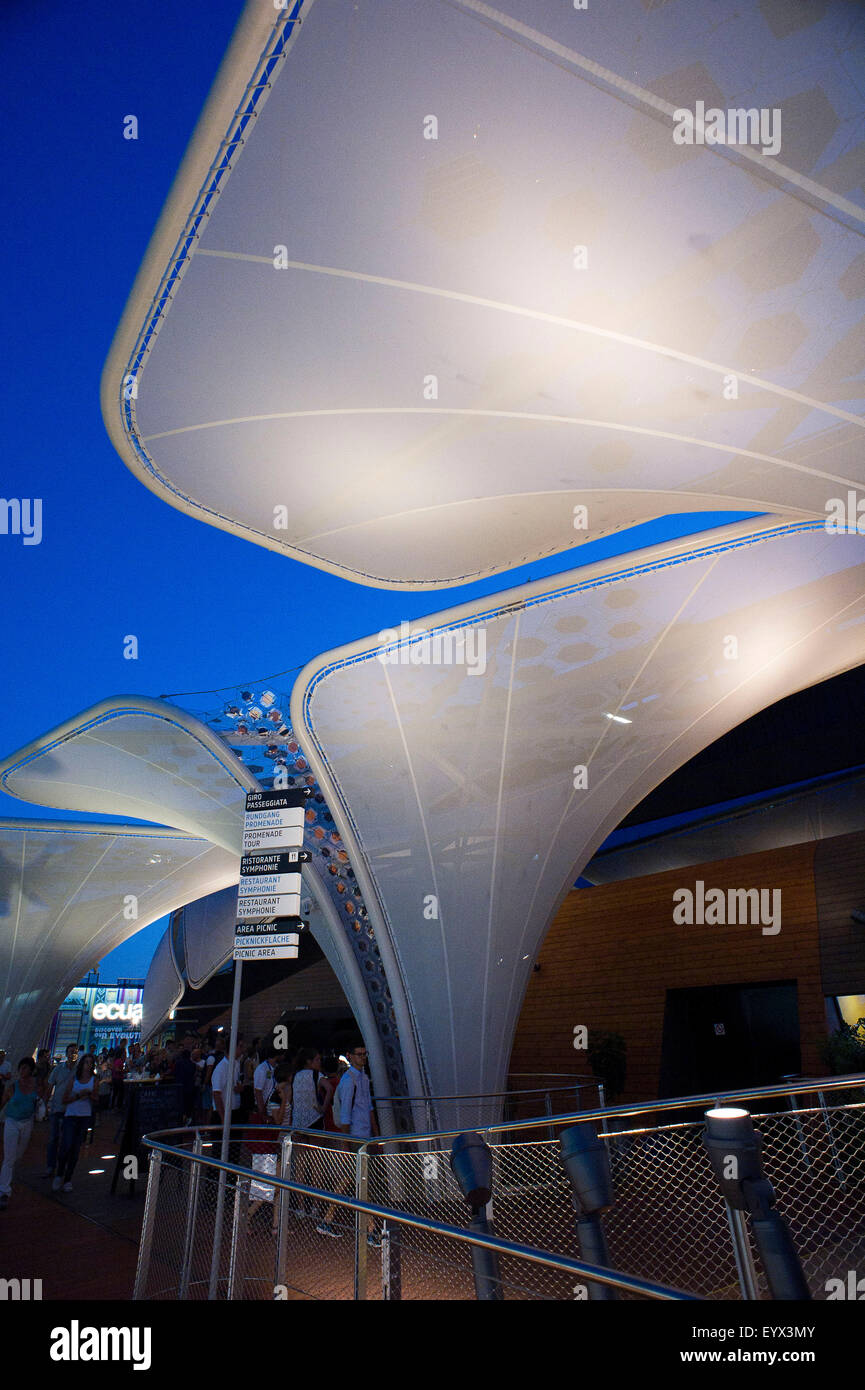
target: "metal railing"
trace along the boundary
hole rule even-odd
[[[229,1301],[250,1296],[285,1300],[293,1293],[302,1297],[368,1297],[368,1249],[381,1250],[381,1298],[436,1297],[436,1277],[445,1267],[450,1278],[459,1280],[465,1297],[471,1297],[472,1273],[467,1253],[472,1246],[494,1251],[501,1262],[500,1291],[518,1298],[544,1296],[514,1273],[517,1264],[553,1270],[584,1292],[588,1284],[600,1284],[638,1298],[693,1302],[695,1297],[677,1289],[589,1264],[566,1253],[547,1252],[494,1234],[480,1234],[430,1218],[414,1216],[357,1197],[299,1184],[279,1174],[268,1174],[266,1185],[279,1197],[271,1251],[250,1237],[250,1206],[262,1174],[235,1163],[203,1155],[197,1143],[192,1150],[170,1146],[151,1136],[147,1141],[153,1150],[134,1294],[134,1299],[201,1296],[210,1282],[195,1275],[196,1236],[204,1236],[201,1189],[210,1181],[213,1212],[219,1175],[234,1179],[231,1205],[233,1213],[227,1251],[216,1251],[220,1284]],[[303,1260],[291,1259],[292,1221],[303,1210],[290,1204],[292,1196],[351,1214],[356,1232],[350,1271],[346,1260],[331,1262],[326,1288],[301,1288],[287,1279],[303,1267]],[[435,1271],[425,1267],[416,1288],[406,1290],[407,1274],[414,1280],[412,1233],[441,1242],[448,1254]],[[165,1196],[171,1188],[174,1202],[187,1213],[185,1222],[172,1223]],[[179,1279],[160,1286],[167,1264]],[[170,1261],[169,1245],[179,1254],[179,1264]],[[362,1171],[362,1150],[357,1150],[355,1167]],[[288,1136],[283,1142],[283,1158],[292,1141]],[[317,1281],[307,1273],[307,1285]]]
[[[593,1119],[607,1142],[616,1201],[604,1220],[612,1267],[632,1284],[620,1296],[646,1296],[645,1287],[686,1290],[693,1297],[714,1299],[766,1297],[766,1282],[745,1223],[727,1210],[701,1141],[703,1122],[649,1123],[671,1113],[704,1108],[722,1101],[777,1101],[793,1107],[753,1115],[764,1137],[764,1165],[799,1251],[812,1296],[825,1298],[828,1279],[845,1277],[865,1257],[865,1077],[795,1081],[786,1085],[505,1121],[479,1129],[493,1153],[493,1215],[497,1236],[510,1244],[501,1267],[508,1297],[574,1298],[571,1264],[576,1247],[571,1196],[559,1159],[557,1136],[566,1125]],[[364,1141],[313,1131],[256,1131],[250,1167],[229,1164],[229,1201],[234,1213],[215,1261],[219,1294],[271,1297],[274,1286],[284,1285],[293,1295],[326,1298],[377,1297],[472,1298],[470,1261],[464,1239],[453,1234],[466,1220],[466,1206],[449,1169],[450,1142],[461,1129]],[[148,1257],[156,1261],[139,1288],[139,1296],[201,1296],[213,1256],[211,1205],[215,1200],[220,1165],[205,1155],[202,1133],[182,1130],[146,1140],[162,1155],[162,1197],[148,1195]],[[380,1293],[369,1278],[369,1260],[379,1261],[378,1235],[382,1238]],[[188,1143],[195,1143],[198,1160],[190,1171]],[[238,1131],[232,1157],[240,1158],[244,1139]],[[368,1220],[375,1220],[376,1241],[367,1244]],[[535,1259],[517,1255],[511,1246],[534,1251]]]
[[[509,1086],[505,1091],[470,1094],[430,1096],[375,1096],[378,1114],[392,1116],[391,1132],[442,1131],[449,1128],[476,1129],[525,1117],[570,1113],[574,1110],[605,1105],[604,1085],[597,1077],[566,1073],[517,1073],[509,1075],[508,1081],[531,1081],[537,1084],[524,1087]]]

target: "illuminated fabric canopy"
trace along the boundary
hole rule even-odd
[[[716,0],[670,5],[550,5],[548,0],[317,0],[278,10],[250,1],[141,270],[103,375],[103,415],[116,448],[137,477],[175,507],[272,549],[370,585],[435,587],[470,581],[656,515],[721,508],[820,517],[865,481],[862,297],[865,293],[863,96],[850,55],[863,40],[865,12],[839,0],[812,6],[745,0],[719,24]],[[742,144],[676,143],[677,110],[696,110],[753,111],[762,133],[743,114]]]
[[[219,733],[188,712],[161,701],[133,695],[105,700],[38,739],[0,764],[0,785],[13,796],[62,809],[138,817],[202,836],[223,850],[233,868],[217,886],[237,883],[246,792],[271,783],[278,765],[291,784],[309,788],[311,795],[306,814],[305,842],[314,858],[304,878],[318,909],[316,932],[365,1034],[379,1093],[404,1094],[406,1082],[387,978],[342,839],[289,727],[264,722],[263,710],[280,713],[267,692],[258,692],[261,708],[251,699],[241,698],[240,709],[248,718],[214,717]],[[149,998],[145,1004],[145,1026],[150,1033],[159,1027],[183,990],[183,965],[165,943],[154,963]],[[224,928],[222,909],[230,899],[233,911],[235,892],[216,904],[207,903],[193,919],[202,928],[193,932],[193,951],[202,951],[201,960],[194,959],[194,980],[203,984],[202,969],[216,969],[228,956],[200,945],[204,923]],[[267,756],[268,743],[255,732],[260,722],[268,739],[280,739],[267,771],[256,759]],[[208,894],[214,885],[204,880],[199,892],[189,892],[183,902]],[[238,723],[253,730],[248,739],[237,731]]]
[[[0,829],[0,1045],[15,1058],[32,1050],[67,994],[101,958],[151,922],[185,902],[237,880],[238,860],[225,850],[179,831],[119,825],[3,820]]]
[[[258,783],[218,737],[180,709],[146,697],[130,696],[103,701],[0,763],[0,785],[7,793],[38,804],[78,811],[125,816],[170,825],[202,837],[240,856],[246,791],[257,789]]]
[[[423,1065],[432,1095],[502,1090],[515,1026],[529,973],[558,905],[596,849],[642,798],[689,759],[737,724],[786,695],[858,664],[865,658],[865,538],[827,535],[820,525],[773,527],[752,520],[729,530],[641,551],[639,555],[573,571],[436,615],[384,647],[371,638],[317,658],[299,676],[292,700],[292,719],[350,851],[388,970],[407,1066]],[[408,1056],[409,1019],[415,1021],[418,1058]]]

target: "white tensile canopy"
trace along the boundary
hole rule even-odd
[[[419,1057],[434,1095],[502,1090],[514,1031],[529,973],[558,904],[599,845],[640,800],[687,760],[752,714],[794,691],[859,664],[865,657],[865,538],[828,535],[820,525],[772,528],[753,520],[726,532],[647,549],[636,556],[555,576],[427,619],[384,647],[373,637],[322,656],[303,670],[292,697],[292,720],[348,846],[388,969],[402,1038],[414,1018]]]
[[[3,820],[0,824],[0,1041],[13,1061],[31,1052],[68,992],[108,953],[151,922],[184,903],[237,881],[238,859],[224,849],[180,831],[139,826],[53,821]]]
[[[279,11],[250,0],[138,278],[103,376],[103,416],[127,466],[166,501],[216,526],[362,583],[395,587],[443,587],[486,576],[656,515],[715,509],[764,511],[796,518],[832,515],[865,480],[862,422],[865,293],[863,96],[851,55],[863,40],[865,12],[839,0],[813,6],[749,0],[719,18],[716,0],[670,6],[627,0],[580,9],[543,0],[311,0]]]
[[[177,827],[204,838],[240,856],[246,791],[258,789],[257,781],[216,734],[175,706],[140,696],[119,696],[101,703],[46,734],[0,763],[0,786],[6,792],[37,804],[82,812],[127,816]]]

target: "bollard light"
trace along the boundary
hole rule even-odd
[[[559,1141],[561,1161],[571,1188],[581,1255],[586,1262],[606,1268],[610,1268],[610,1256],[601,1217],[613,1204],[614,1198],[607,1146],[601,1138],[595,1125],[586,1121],[570,1126],[561,1133]],[[614,1288],[589,1281],[588,1292],[590,1301],[615,1301],[617,1296]]]
[[[493,1234],[493,1227],[483,1212],[492,1197],[492,1152],[478,1132],[467,1132],[457,1136],[453,1143],[450,1158],[452,1171],[462,1193],[472,1212],[469,1229],[477,1234]],[[476,1295],[479,1301],[501,1301],[503,1297],[498,1256],[496,1251],[473,1245],[471,1251]]]
[[[738,1107],[719,1107],[705,1112],[706,1127],[702,1139],[725,1200],[731,1209],[747,1213],[773,1300],[808,1301],[811,1296],[787,1222],[775,1208],[775,1191],[764,1173],[762,1163],[763,1136],[754,1129],[750,1112]]]

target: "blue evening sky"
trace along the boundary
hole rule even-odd
[[[3,757],[102,698],[117,694],[160,695],[252,684],[349,640],[502,588],[732,519],[732,514],[672,518],[464,588],[406,594],[365,588],[272,553],[183,515],[156,498],[122,464],[105,434],[99,407],[99,375],[133,280],[240,11],[243,0],[146,0],[138,5],[96,0],[61,6],[45,0],[3,0],[0,11],[5,127],[5,369],[2,374],[2,496],[43,499],[43,540],[37,547],[0,534],[0,651],[4,692],[0,752]],[[106,960],[103,977],[144,974],[164,923],[146,929]],[[62,819],[65,815],[0,794],[0,816]],[[139,660],[123,660],[123,637],[138,635]],[[123,117],[138,116],[139,140],[123,140]],[[207,698],[177,699],[191,708],[207,708]]]

